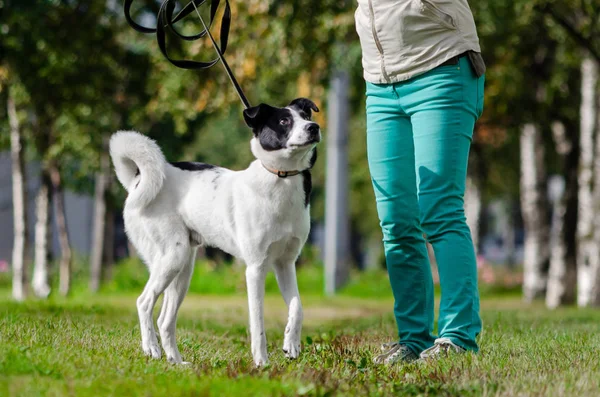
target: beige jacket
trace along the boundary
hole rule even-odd
[[[355,13],[356,30],[359,36],[362,49],[362,61],[365,80],[372,83],[391,83],[403,81],[432,69],[449,59],[470,50],[480,52],[479,42],[474,21],[467,0],[358,0],[358,8]]]

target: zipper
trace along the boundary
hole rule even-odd
[[[382,46],[377,35],[375,24],[374,10],[373,9],[372,0],[368,0],[370,19],[373,38],[380,55],[380,60],[381,72],[385,80],[389,82],[389,77],[385,71],[384,54]]]

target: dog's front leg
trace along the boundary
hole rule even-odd
[[[301,349],[301,333],[303,317],[303,311],[297,284],[296,271],[294,262],[276,263],[275,270],[277,280],[280,290],[288,308],[288,321],[285,329],[284,336],[283,350],[287,358],[297,358]]]
[[[250,324],[251,348],[253,359],[256,366],[263,366],[268,364],[268,360],[266,344],[266,338],[264,326],[264,302],[265,288],[266,266],[263,264],[248,264],[246,271],[246,278],[248,294]]]

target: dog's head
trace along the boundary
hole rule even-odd
[[[244,110],[244,118],[246,123],[252,130],[254,135],[251,144],[254,155],[266,165],[277,169],[288,170],[302,170],[310,167],[311,153],[314,151],[316,144],[320,142],[321,136],[319,125],[311,120],[312,112],[319,112],[318,108],[313,101],[305,98],[294,99],[287,107],[279,108],[264,104],[252,107]]]

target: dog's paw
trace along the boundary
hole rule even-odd
[[[301,345],[299,340],[293,340],[290,338],[285,338],[282,350],[285,354],[286,357],[291,359],[295,359],[298,357],[301,350]]]
[[[168,355],[167,353],[167,361],[172,364],[181,364],[184,362],[179,354],[175,355]]]
[[[157,359],[161,358],[161,350],[157,342],[153,342],[143,343],[142,348],[144,352],[145,355],[150,356],[155,359]]]
[[[256,367],[264,367],[269,365],[270,364],[268,358],[266,354],[264,355],[260,354],[262,355],[260,355],[253,357],[253,360]]]
[[[259,368],[262,368],[266,367],[270,365],[270,363],[268,359],[255,359],[254,362],[255,366]]]
[[[176,365],[185,366],[190,366],[191,364],[191,362],[183,361],[180,356],[179,358],[168,357],[167,359],[169,363]]]

